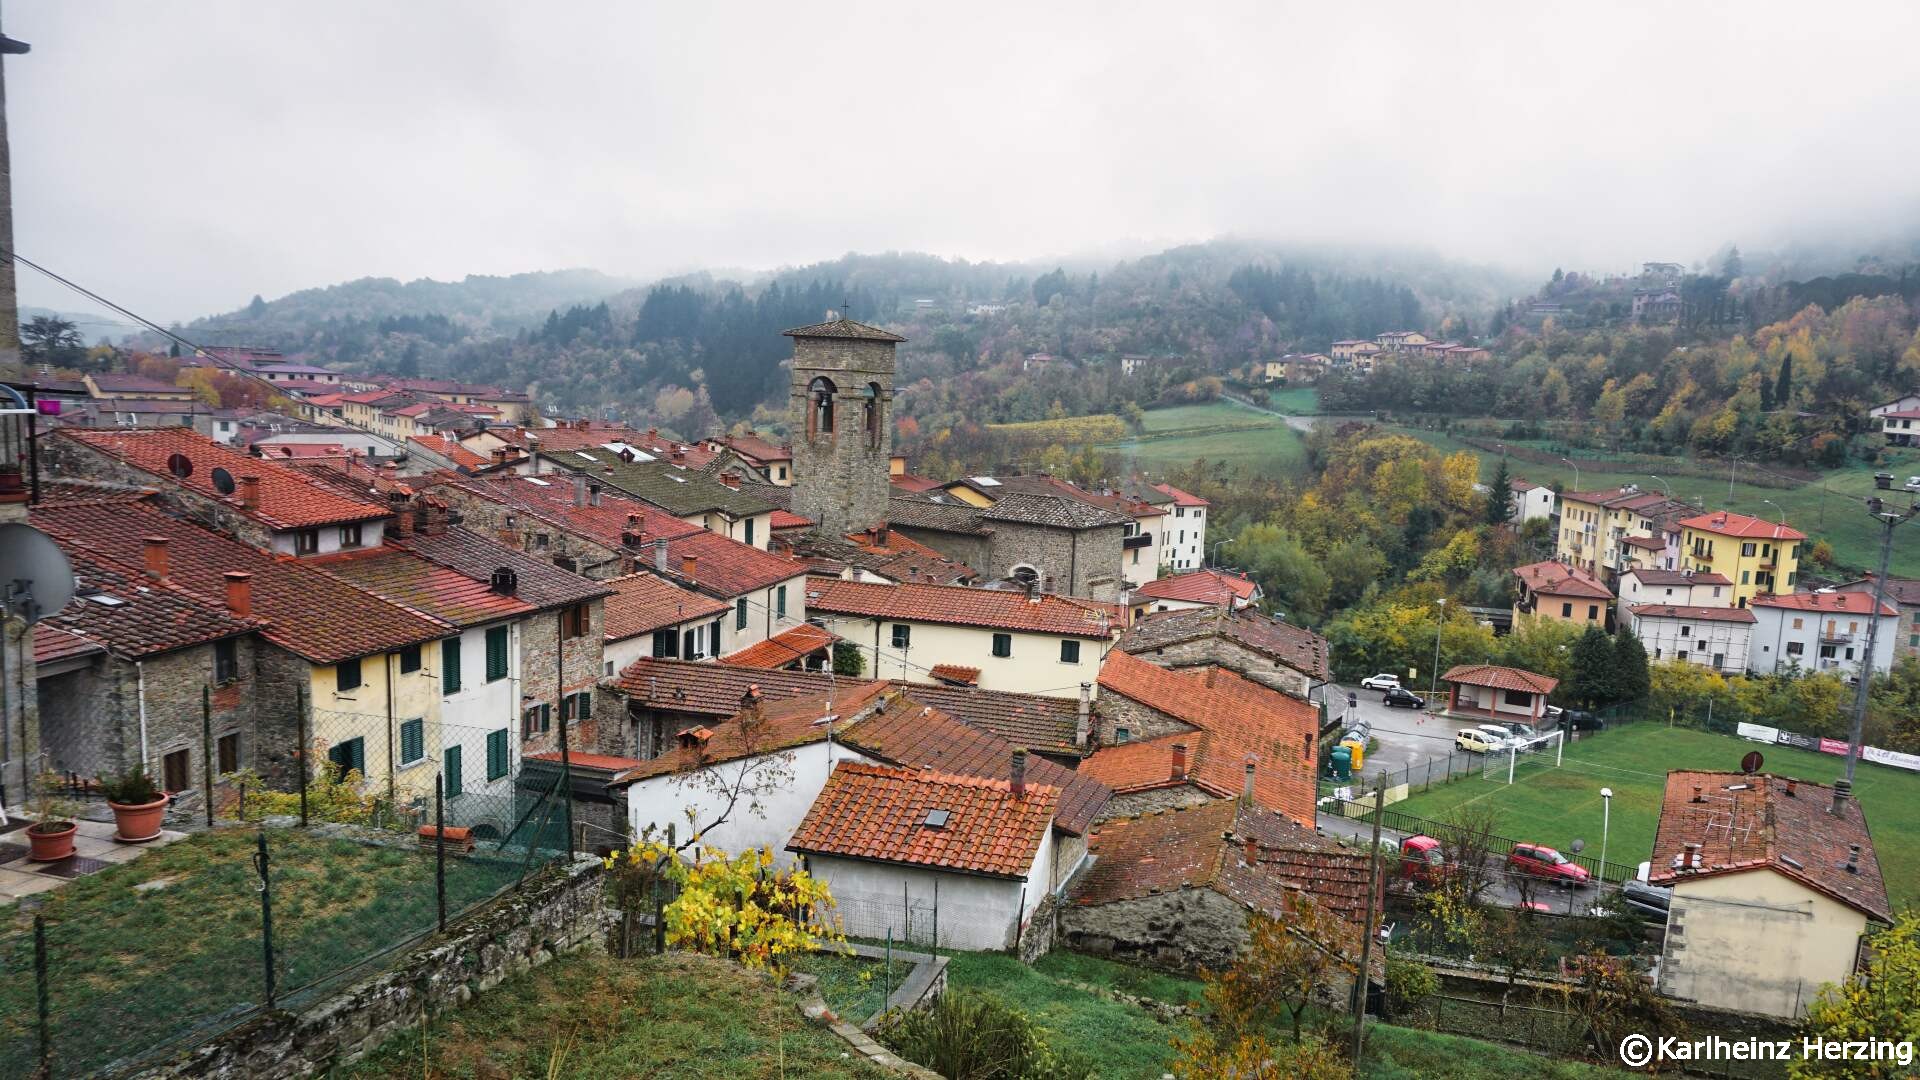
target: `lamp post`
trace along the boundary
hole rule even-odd
[[[1649,478],[1659,483],[1662,487],[1668,499],[1672,500],[1673,496],[1670,484],[1661,477],[1657,475],[1650,474]]]
[[[1574,490],[1577,491],[1581,490],[1579,475],[1579,466],[1569,458],[1563,457],[1561,461],[1568,464],[1573,468],[1575,475],[1575,481]]]
[[[1212,546],[1212,555],[1209,563],[1216,568],[1220,565],[1218,561],[1218,552],[1221,547],[1236,542],[1236,538],[1229,538],[1215,542]]]
[[[1760,501],[1774,508],[1780,515],[1778,520],[1778,524],[1785,525],[1787,516],[1779,504],[1770,499],[1762,498]]]
[[[1607,859],[1608,840],[1610,825],[1610,805],[1613,793],[1610,787],[1604,787],[1599,791],[1603,801],[1603,835],[1600,862],[1600,878],[1603,885]]]
[[[1831,811],[1837,814],[1846,799],[1850,797],[1857,761],[1860,754],[1864,723],[1869,699],[1871,677],[1889,570],[1894,529],[1912,519],[1920,507],[1911,500],[1904,512],[1889,510],[1879,497],[1871,497],[1866,501],[1869,512],[1883,527],[1882,550],[1873,593],[1873,601],[1867,625],[1867,637],[1857,685],[1844,777],[1835,783]]]
[[[1437,687],[1438,669],[1440,658],[1441,641],[1444,628],[1446,598],[1442,597],[1437,600],[1440,610],[1436,630],[1436,637],[1433,669],[1431,673],[1430,690],[1430,698],[1437,700]]]

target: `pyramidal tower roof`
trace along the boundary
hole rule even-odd
[[[801,337],[904,342],[905,338],[882,329],[844,318],[840,318],[831,321],[785,330],[782,335],[797,338]]]

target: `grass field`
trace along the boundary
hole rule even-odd
[[[1428,818],[1442,819],[1451,809],[1470,802],[1494,807],[1500,817],[1496,832],[1509,838],[1564,847],[1577,837],[1587,842],[1587,854],[1599,857],[1602,822],[1601,786],[1613,789],[1607,859],[1630,865],[1650,858],[1667,770],[1689,768],[1737,771],[1741,757],[1755,745],[1734,737],[1641,722],[1568,744],[1561,768],[1524,768],[1513,786],[1470,776],[1392,805],[1393,809]],[[1856,792],[1865,811],[1892,903],[1897,907],[1920,903],[1920,776],[1863,762],[1856,773]],[[1842,758],[1776,746],[1764,748],[1765,772],[1830,784],[1843,768]]]
[[[1628,472],[1581,465],[1577,475],[1579,488],[1593,490],[1632,483],[1657,492],[1670,489],[1676,498],[1777,521],[1784,512],[1787,523],[1814,538],[1825,538],[1833,546],[1837,561],[1849,567],[1866,568],[1877,564],[1880,530],[1864,510],[1864,501],[1874,490],[1874,473],[1888,470],[1902,483],[1909,475],[1920,475],[1920,449],[1893,449],[1887,463],[1879,467],[1857,464],[1821,473],[1819,479],[1793,488],[1766,487],[1737,481],[1751,466],[1740,464],[1729,500],[1726,472],[1712,478],[1664,474],[1656,462]],[[1575,488],[1576,471],[1564,462],[1545,465],[1510,459],[1509,473],[1540,483]],[[1444,434],[1409,428],[1396,429],[1448,451],[1465,449],[1482,457],[1482,480],[1493,478],[1499,458]],[[1920,537],[1896,533],[1892,570],[1897,575],[1920,576]],[[1668,485],[1665,489],[1652,476],[1661,475]]]
[[[1267,407],[1274,411],[1294,415],[1313,415],[1320,411],[1318,392],[1315,387],[1307,386],[1273,390],[1269,390],[1269,401]]]
[[[1149,410],[1145,415],[1145,432],[1139,437],[1101,445],[1101,449],[1114,452],[1146,469],[1160,471],[1192,463],[1195,459],[1215,460],[1269,475],[1295,474],[1305,466],[1305,453],[1301,437],[1280,419],[1224,400],[1205,404]]]

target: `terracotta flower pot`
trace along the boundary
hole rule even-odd
[[[117,827],[116,840],[125,843],[144,843],[160,836],[165,809],[171,799],[163,793],[157,800],[143,804],[125,804],[109,801],[108,805],[115,815]]]
[[[58,861],[72,856],[75,850],[74,839],[77,833],[77,824],[70,822],[54,822],[49,824],[61,827],[51,831],[42,831],[39,823],[25,829],[30,845],[30,860],[44,862]]]

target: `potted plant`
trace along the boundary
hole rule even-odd
[[[77,823],[71,820],[73,810],[61,796],[63,780],[57,773],[43,772],[37,779],[33,806],[36,822],[25,830],[30,843],[30,857],[33,861],[50,862],[62,860],[74,854],[74,838],[77,833]]]
[[[106,779],[102,782],[101,789],[115,817],[117,827],[116,840],[125,843],[143,843],[159,837],[169,797],[156,786],[144,769],[144,763],[136,763],[131,770]]]

